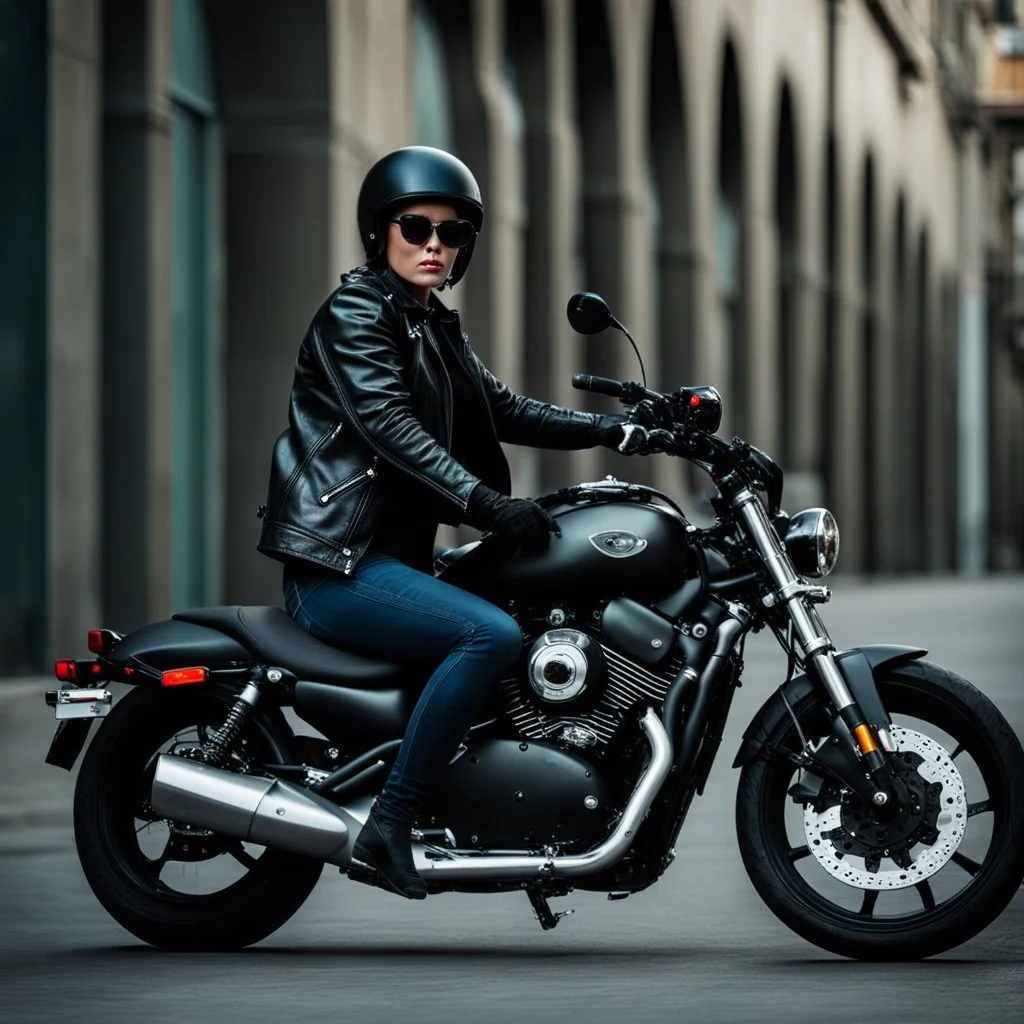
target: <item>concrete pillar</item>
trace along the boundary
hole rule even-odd
[[[781,445],[778,427],[778,409],[781,389],[779,364],[780,340],[777,333],[779,296],[778,289],[779,237],[774,208],[779,118],[779,83],[766,48],[757,45],[758,18],[754,20],[752,37],[744,37],[737,50],[743,137],[742,141],[745,200],[745,316],[743,321],[746,382],[742,389],[747,397],[745,428],[747,440],[779,458]],[[763,4],[756,11],[763,18]]]
[[[100,181],[100,12],[97,0],[50,0],[49,203],[47,497],[48,533],[49,657],[74,655],[83,651],[86,631],[100,625],[100,363],[100,236],[99,213]]]
[[[548,125],[551,139],[550,198],[551,212],[550,293],[547,314],[551,351],[552,394],[556,403],[575,408],[582,407],[582,393],[571,388],[572,374],[586,371],[586,339],[574,332],[567,322],[565,310],[570,295],[585,287],[577,242],[580,210],[579,200],[581,146],[576,115],[575,80],[576,57],[574,35],[573,0],[545,0],[548,38],[547,55],[550,86]],[[562,484],[593,479],[596,473],[596,452],[582,451],[570,456],[568,479],[557,481]]]
[[[958,200],[958,251],[960,255],[960,310],[958,344],[959,391],[958,398],[958,568],[965,573],[979,573],[987,569],[988,493],[988,464],[989,454],[986,416],[981,412],[988,409],[988,361],[985,326],[987,313],[980,226],[981,173],[978,131],[970,130],[962,136],[959,155]]]
[[[327,243],[329,256],[324,269],[324,288],[334,289],[341,273],[363,262],[364,256],[356,221],[357,196],[366,171],[380,156],[411,142],[411,78],[413,59],[411,34],[407,29],[411,18],[409,0],[376,0],[371,5],[363,0],[329,0],[327,10],[330,105],[330,229]]]
[[[265,500],[273,442],[287,425],[288,400],[298,346],[312,316],[346,267],[332,267],[334,218],[331,202],[333,174],[330,120],[330,37],[325,4],[309,4],[309,17],[299,19],[270,0],[251,4],[241,20],[229,5],[208,4],[210,36],[222,86],[226,274],[225,419],[225,602],[279,603],[281,565],[255,552],[259,530],[256,509]]]
[[[103,8],[104,148],[103,169],[103,507],[104,619],[115,628],[131,628],[168,614],[170,595],[170,193],[170,117],[168,93],[171,37],[169,0],[107,0]]]

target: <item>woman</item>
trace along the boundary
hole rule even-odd
[[[494,604],[433,578],[433,541],[439,523],[467,523],[496,535],[519,552],[540,549],[559,528],[536,502],[510,496],[510,472],[499,441],[561,449],[621,445],[623,417],[576,412],[517,396],[490,374],[467,344],[457,311],[446,309],[434,293],[461,280],[470,262],[484,215],[479,188],[468,167],[447,152],[413,146],[388,154],[368,171],[358,198],[358,223],[368,263],[349,273],[318,310],[300,347],[291,397],[289,427],[276,444],[259,550],[284,562],[284,602],[297,623],[320,640],[358,653],[437,664],[413,712],[393,769],[354,847],[354,857],[375,869],[384,884],[407,898],[425,898],[427,888],[412,864],[410,830],[425,799],[488,696],[520,652],[522,636],[517,623]]]

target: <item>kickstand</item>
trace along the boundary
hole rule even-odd
[[[530,884],[524,888],[543,930],[554,929],[562,918],[574,913],[573,909],[553,913],[541,887],[535,884]]]

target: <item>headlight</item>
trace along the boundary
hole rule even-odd
[[[784,541],[785,547],[796,571],[800,575],[815,578],[824,577],[832,571],[838,558],[840,541],[837,523],[831,512],[823,508],[814,508],[799,512],[791,518]]]

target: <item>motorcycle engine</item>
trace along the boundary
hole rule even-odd
[[[641,665],[606,643],[598,625],[587,622],[586,631],[562,626],[568,616],[559,612],[560,626],[531,637],[526,629],[526,656],[518,677],[504,682],[496,695],[502,711],[520,738],[553,742],[566,749],[588,750],[603,756],[625,750],[636,734],[635,712],[647,705],[659,706],[682,665],[682,657],[674,655],[659,671]],[[579,620],[592,617],[580,615]]]

